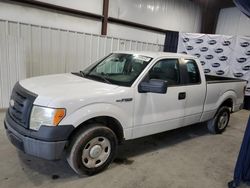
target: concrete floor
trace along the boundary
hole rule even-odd
[[[0,112],[0,188],[27,188],[31,187],[64,188],[74,187],[89,188],[105,187],[106,188],[135,188],[139,187],[146,188],[220,188],[227,187],[227,182],[232,179],[235,162],[237,157],[247,121],[250,112],[243,110],[237,113],[232,114],[229,126],[226,131],[221,135],[210,135],[205,126],[195,125],[127,142],[119,148],[118,156],[114,163],[105,171],[97,175],[90,177],[78,177],[70,168],[64,160],[55,162],[47,161],[28,156],[19,151],[9,143],[5,134],[3,123],[4,113]]]

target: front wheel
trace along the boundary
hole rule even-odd
[[[207,124],[208,130],[213,134],[220,134],[225,131],[226,128],[229,122],[230,116],[230,111],[228,107],[224,106],[220,108],[213,119],[208,121]]]
[[[67,150],[67,160],[72,169],[79,175],[85,174],[92,175],[100,172],[106,168],[113,160],[115,156],[117,147],[117,138],[115,134],[112,130],[107,127],[103,126],[99,124],[87,125],[88,128],[83,129],[76,134],[71,141],[69,146]]]

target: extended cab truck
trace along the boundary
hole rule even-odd
[[[242,106],[246,81],[242,80],[211,76],[205,76],[199,60],[195,57],[181,54],[149,52],[117,52],[111,54],[84,70],[77,73],[60,74],[36,77],[23,80],[18,82],[13,89],[10,101],[10,106],[6,114],[5,126],[8,137],[14,145],[28,154],[51,160],[60,159],[65,150],[69,165],[79,174],[86,173],[91,175],[101,171],[107,167],[115,157],[117,145],[125,140],[133,139],[181,127],[200,122],[206,122],[210,133],[222,133],[228,125],[230,113],[240,110]]]

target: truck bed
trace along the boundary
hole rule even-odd
[[[225,77],[217,76],[209,75],[205,75],[206,80],[207,84],[220,83],[235,82],[245,82],[245,80],[241,79],[233,78]]]
[[[241,79],[230,78],[217,76],[205,75],[206,80],[207,84],[207,92],[205,101],[204,106],[204,111],[202,119],[202,121],[205,121],[214,116],[220,106],[225,98],[225,96],[232,99],[233,107],[232,111],[236,111],[239,110],[240,106],[242,103],[244,96],[244,87],[246,83],[246,81]]]

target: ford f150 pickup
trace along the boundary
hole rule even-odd
[[[80,72],[34,77],[17,82],[13,89],[9,106],[4,123],[9,140],[18,148],[28,154],[50,160],[60,159],[65,152],[67,161],[76,173],[81,174],[85,173],[91,175],[102,171],[111,163],[115,156],[118,144],[126,140],[133,139],[197,123],[206,122],[209,131],[216,134],[221,133],[226,129],[231,113],[240,110],[243,104],[244,90],[247,81],[237,79],[211,76],[205,76],[201,64],[196,57],[180,54],[156,52],[114,52]]]

